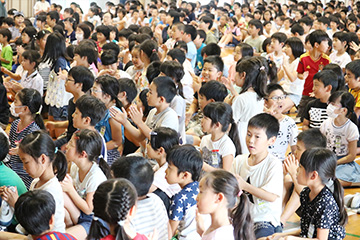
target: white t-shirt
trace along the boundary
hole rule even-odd
[[[162,201],[156,194],[151,193],[146,196],[146,198],[137,202],[137,209],[136,214],[133,220],[131,220],[131,224],[132,224],[137,233],[146,235],[153,232],[155,228],[158,233],[158,240],[168,240],[168,217],[167,212],[164,205]]]
[[[286,55],[282,53],[278,56],[277,57],[273,51],[272,53],[271,53],[267,55],[268,57],[266,58],[271,59],[272,59],[276,65],[277,68],[279,68],[283,63],[286,56]]]
[[[176,113],[178,117],[179,127],[179,132],[182,139],[182,144],[186,144],[185,122],[185,118],[186,104],[184,98],[183,99],[180,95],[176,95],[173,99],[170,104],[170,106]]]
[[[42,97],[43,93],[43,84],[44,82],[42,77],[36,69],[33,73],[28,76],[28,74],[22,75],[21,81],[21,85],[25,88],[29,88],[37,90],[41,95]]]
[[[65,221],[64,223],[65,213],[64,203],[63,192],[61,186],[58,180],[55,176],[43,185],[39,187],[36,187],[36,185],[39,181],[39,178],[34,179],[31,184],[29,189],[30,191],[35,190],[44,190],[50,193],[53,197],[55,201],[56,206],[55,209],[55,219],[53,231],[57,231],[60,232],[65,233]]]
[[[168,164],[167,162],[157,170],[154,174],[154,178],[153,185],[154,185],[161,190],[166,193],[169,198],[170,198],[181,190],[181,186],[180,188],[179,184],[172,184],[170,185],[165,178],[166,173],[165,172],[168,166]]]
[[[271,146],[269,148],[269,152],[282,161],[284,161],[286,152],[289,145],[292,146],[296,145],[297,141],[298,129],[294,120],[288,116],[286,116],[283,120],[279,122],[280,127],[279,130],[275,143]]]
[[[264,104],[264,100],[262,99],[259,100],[256,92],[247,91],[247,92],[241,94],[234,98],[232,106],[233,114],[233,118],[235,122],[238,126],[238,129],[241,147],[242,153],[249,153],[246,145],[246,137],[248,122],[252,117],[258,114],[263,112]]]
[[[284,76],[282,80],[283,80],[282,86],[285,92],[289,94],[292,94],[301,96],[303,91],[305,81],[298,78],[293,82],[292,83],[284,71]],[[299,58],[295,59],[294,61],[290,63],[289,58],[287,55],[284,60],[284,68],[288,69],[293,75],[297,76],[297,69],[299,62]]]
[[[343,70],[350,61],[351,63],[351,58],[347,52],[345,52],[340,56],[337,55],[337,51],[333,51],[335,52],[331,53],[329,57],[330,57],[331,63],[332,63],[339,65]]]
[[[211,134],[205,136],[201,139],[200,148],[201,152],[202,150],[202,157],[204,161],[205,162],[210,165],[216,168],[222,168],[223,166],[222,158],[231,155],[235,157],[236,150],[235,146],[233,142],[227,134],[223,134],[225,135],[217,141],[215,142],[214,143],[211,139]]]
[[[92,25],[93,23],[95,28],[96,27],[98,27],[96,26],[101,25],[101,18],[97,15],[92,16],[94,17],[90,17],[89,15],[88,20],[88,21],[92,23]],[[94,23],[96,21],[95,25]]]
[[[50,10],[50,6],[49,2],[45,1],[44,2],[40,1],[37,1],[35,4],[33,10],[34,8],[34,14],[38,11],[43,10],[44,12],[48,12],[49,8]]]
[[[252,195],[253,201],[251,208],[251,213],[254,222],[259,222],[264,221],[271,222],[275,226],[280,225],[280,218],[282,211],[283,176],[283,170],[281,161],[269,153],[266,158],[255,166],[249,166],[248,161],[248,154],[239,155],[234,160],[231,172],[242,177],[245,181],[249,181],[251,185],[276,195],[279,197],[273,202],[269,202]]]
[[[158,127],[168,127],[173,129],[178,132],[179,132],[179,122],[177,113],[171,108],[169,106],[168,108],[163,111],[163,112],[156,114],[157,110],[158,109],[154,108],[150,111],[146,120],[145,123],[150,129],[154,129]]]
[[[230,240],[234,240],[234,229],[232,225],[226,225],[228,226],[223,226],[219,228],[216,229],[208,234],[202,236],[202,240],[225,240],[223,239]]]
[[[72,177],[73,181],[73,183],[77,192],[81,198],[86,199],[86,197],[87,193],[91,193],[96,191],[97,187],[103,182],[107,180],[106,176],[105,175],[100,168],[97,163],[94,162],[88,173],[86,175],[82,182],[80,181],[79,176],[79,169],[77,165],[76,164],[72,164],[70,172],[70,176]]]
[[[191,75],[190,76],[190,71],[184,69],[184,73],[185,73],[182,79],[181,78],[181,82],[183,86],[183,92],[185,99],[185,100],[187,104],[191,104],[194,98],[193,81],[193,79]]]
[[[327,149],[332,151],[338,156],[344,156],[348,155],[349,151],[348,146],[349,142],[359,139],[359,134],[357,126],[349,119],[341,126],[335,126],[333,118],[329,118],[321,124],[320,129],[321,133],[325,135],[327,140]]]

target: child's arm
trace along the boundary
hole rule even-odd
[[[248,192],[256,197],[269,202],[274,202],[278,197],[281,197],[273,193],[267,191],[261,188],[258,188],[246,182],[242,177],[238,176],[237,177],[237,178],[240,188]]]
[[[354,110],[357,117],[359,120],[360,112],[360,107],[355,107]]]
[[[305,186],[299,184],[297,180],[297,170],[299,165],[299,161],[294,158],[296,157],[292,154],[285,159],[284,164],[284,165],[286,172],[288,172],[294,184],[294,187],[297,194],[300,195],[300,193],[303,189]]]
[[[338,166],[339,165],[342,164],[349,163],[355,160],[356,156],[357,144],[357,140],[353,140],[355,141],[350,141],[348,144],[349,154],[342,158],[337,161]]]
[[[308,130],[309,128],[310,121],[304,118],[302,125],[302,131]]]
[[[193,115],[198,109],[198,99],[194,98],[188,110],[185,115],[186,115],[185,122],[186,126],[188,124],[190,120]]]
[[[16,74],[7,69],[3,67],[1,67],[1,72],[3,72],[3,73],[8,75],[13,79],[17,81],[21,80],[21,76],[18,74]]]
[[[111,118],[110,117],[109,122],[111,129],[112,140],[106,143],[106,147],[110,150],[119,147],[121,144],[122,146],[122,133],[121,124],[115,120]]]
[[[300,75],[302,75],[303,78],[305,73],[304,74],[298,74],[297,76],[296,72],[291,72],[290,69],[287,68],[282,65],[282,68],[281,68],[286,75],[292,83],[293,82],[297,79],[297,77]],[[305,78],[308,76],[306,75],[305,75],[306,77]]]
[[[223,167],[221,168],[227,171],[230,171],[231,169],[234,157],[232,154],[230,154],[222,158],[222,161]],[[203,165],[203,171],[207,172],[211,172],[212,171],[217,170],[217,168],[215,168],[208,164],[204,162]]]
[[[180,222],[180,221],[171,220],[171,218],[169,221],[171,236],[174,236],[178,227],[178,226]]]

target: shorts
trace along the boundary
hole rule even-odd
[[[358,164],[354,161],[351,161],[353,162],[338,165],[336,168],[336,177],[341,180],[343,181],[355,183],[359,183],[360,181],[360,165]]]
[[[232,39],[232,43],[235,47],[241,42],[235,38],[234,36]]]
[[[58,108],[54,106],[50,106],[49,109],[49,116],[53,116],[54,120],[59,121],[64,121],[68,120],[68,111],[67,113],[68,106],[65,106]]]
[[[254,230],[256,238],[257,239],[264,237],[270,236],[274,234],[275,233],[280,233],[282,232],[282,228],[281,225],[280,225],[276,227],[270,222],[265,222],[255,222],[254,225]]]
[[[89,233],[90,228],[93,218],[93,214],[88,215],[84,213],[81,211],[80,210],[80,215],[78,219],[78,224],[84,227],[85,230],[88,235]]]
[[[296,105],[294,106],[298,106],[300,102],[302,96],[300,95],[292,94],[288,94],[287,97],[289,97],[289,99]]]

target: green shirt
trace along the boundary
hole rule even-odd
[[[4,45],[1,52],[1,57],[8,61],[10,62],[8,63],[1,62],[1,66],[6,68],[7,69],[11,71],[12,67],[13,53],[11,46],[8,43],[8,45],[4,47]]]

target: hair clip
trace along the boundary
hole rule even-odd
[[[157,136],[158,135],[157,132],[150,132],[150,136]]]
[[[98,217],[94,216],[93,215],[93,220],[96,221],[100,220],[99,219]]]
[[[240,190],[237,195],[239,198],[242,194],[243,192],[244,191]]]
[[[156,49],[153,49],[152,52],[156,52]]]
[[[55,147],[55,155],[58,151],[58,147]]]
[[[262,65],[259,69],[260,71],[265,70],[265,67],[263,66]]]

